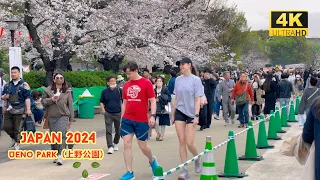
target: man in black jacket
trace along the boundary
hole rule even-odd
[[[113,151],[118,151],[118,145],[120,138],[120,129],[121,115],[122,93],[122,89],[118,88],[116,84],[116,78],[113,76],[109,76],[108,78],[107,76],[107,81],[108,87],[102,91],[101,97],[100,100],[100,104],[101,110],[104,115],[105,119],[106,131],[106,137],[108,149],[108,154],[112,154],[115,152]],[[113,141],[112,140],[112,128],[114,124],[115,130],[115,135]]]
[[[213,103],[213,98],[214,100],[213,93],[213,89],[215,89],[217,85],[218,82],[214,81],[213,78],[210,77],[211,73],[212,72],[208,69],[204,70],[204,77],[202,81],[204,88],[204,92],[207,99],[208,104],[206,106],[207,110],[206,119],[207,120],[206,123],[203,123],[203,126],[201,126],[200,130],[202,130],[206,128],[210,128],[211,123],[212,119]]]
[[[292,83],[291,83],[286,79],[290,76],[288,74],[284,73],[280,75],[282,80],[279,82],[279,87],[278,96],[280,103],[281,107],[282,105],[286,105],[287,107],[287,120],[289,116],[289,106],[288,108],[290,101],[291,95],[294,95],[294,89]]]

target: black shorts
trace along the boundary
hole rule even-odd
[[[191,124],[194,118],[189,117],[177,109],[176,108],[175,114],[175,118],[174,116],[175,121],[183,121],[187,123],[185,124]]]

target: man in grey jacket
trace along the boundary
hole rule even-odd
[[[231,118],[232,125],[233,123],[234,125],[235,111],[233,104],[231,102],[231,95],[235,85],[235,83],[234,81],[230,79],[230,72],[226,71],[225,73],[224,71],[224,79],[220,84],[218,93],[218,97],[222,97],[222,99],[220,99],[220,102],[222,102],[223,112],[223,117],[225,121],[225,125],[226,127],[229,123],[229,115]]]
[[[299,114],[303,114],[306,113],[306,115],[307,115],[314,100],[320,97],[320,91],[316,86],[318,79],[316,77],[312,76],[310,79],[310,87],[305,89],[303,93],[299,107]]]

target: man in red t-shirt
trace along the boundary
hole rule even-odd
[[[151,148],[147,145],[149,127],[155,125],[156,101],[153,86],[149,80],[142,77],[138,74],[138,65],[133,62],[129,62],[123,69],[127,76],[129,80],[124,84],[122,97],[123,97],[122,113],[121,130],[120,134],[123,139],[124,145],[124,156],[127,173],[122,176],[119,180],[130,180],[135,178],[132,169],[132,151],[131,147],[134,134],[135,134],[138,140],[138,144],[144,155],[148,157],[153,174],[156,167],[159,166],[156,159],[152,154]],[[148,118],[148,100],[151,104],[151,116],[152,117]]]

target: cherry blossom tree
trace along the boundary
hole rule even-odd
[[[195,60],[196,64],[206,63],[211,60],[212,56],[225,50],[216,46],[212,49],[211,43],[216,40],[217,34],[220,33],[218,26],[208,26],[206,22],[206,17],[215,7],[207,0],[97,0],[0,0],[3,14],[2,19],[9,17],[10,14],[14,14],[21,19],[25,28],[23,31],[27,31],[30,34],[31,42],[27,37],[21,45],[25,50],[28,57],[32,59],[41,59],[47,73],[47,81],[51,81],[52,73],[55,69],[67,70],[71,57],[77,57],[87,61],[103,59],[108,60],[115,55],[127,57],[126,59],[135,61],[142,65],[162,64],[163,60],[172,64],[182,56],[188,56]]]

